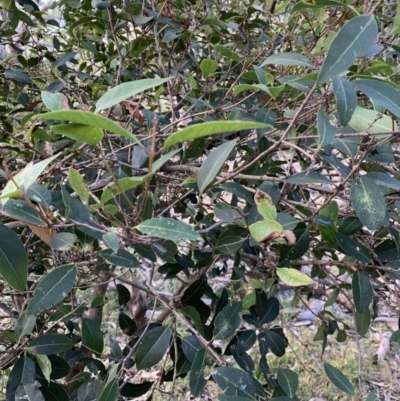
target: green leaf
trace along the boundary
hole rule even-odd
[[[366,263],[371,263],[371,257],[370,253],[366,247],[355,240],[346,235],[339,232],[334,234],[337,241],[343,252],[361,262]]]
[[[104,345],[103,333],[97,323],[90,319],[84,318],[82,321],[82,329],[81,329],[83,341],[87,348],[98,356],[100,356],[103,351]]]
[[[111,248],[116,253],[119,247],[119,237],[115,233],[110,231],[105,234],[103,234],[102,238],[103,240],[109,248]]]
[[[34,315],[38,315],[43,312],[52,309],[57,304],[67,297],[74,284],[77,272],[76,267],[72,264],[64,265],[54,269],[52,271],[42,278],[38,285],[34,290],[33,297],[30,301],[27,308],[27,313]]]
[[[213,378],[217,384],[227,396],[237,396],[247,398],[254,400],[256,394],[255,383],[253,380],[252,376],[245,372],[236,368],[230,367],[219,367],[214,370],[212,374]]]
[[[69,401],[69,396],[62,386],[54,382],[50,382],[48,386],[41,386],[40,389],[44,397],[45,401]]]
[[[113,198],[113,195],[117,196],[118,195],[136,187],[144,183],[148,179],[149,175],[143,175],[145,176],[133,177],[126,177],[118,181],[117,184],[113,183],[106,188],[104,190],[101,196],[101,203],[104,204],[108,201]]]
[[[233,305],[228,305],[223,308],[215,320],[214,327],[214,331],[213,336],[215,340],[228,338],[235,334],[241,323],[241,318],[240,313],[242,310],[242,302],[241,301],[231,304]]]
[[[106,130],[130,139],[135,142],[140,144],[139,139],[116,123],[109,119],[100,115],[95,114],[87,111],[77,110],[68,110],[64,111],[58,111],[46,113],[38,116],[39,119],[46,120],[56,120],[69,121],[73,123],[84,125],[91,127],[97,127],[95,128]]]
[[[295,397],[298,388],[299,382],[298,375],[294,372],[292,370],[286,369],[280,369],[282,368],[278,369],[277,374],[278,383],[289,397]]]
[[[223,144],[214,149],[203,163],[198,173],[198,180],[197,180],[199,192],[200,197],[204,191],[215,178],[222,168],[226,160],[236,145],[236,139],[231,141],[230,141]]]
[[[67,124],[52,125],[50,129],[52,133],[63,135],[67,137],[78,141],[84,143],[91,145],[95,145],[99,143],[103,138],[103,129],[99,127],[75,123]]]
[[[370,179],[371,179],[377,184],[384,187],[391,188],[396,189],[394,190],[400,191],[400,181],[390,176],[390,175],[386,173],[376,172],[372,172],[374,173],[369,173],[364,176]]]
[[[327,375],[331,382],[337,387],[341,390],[350,395],[354,395],[354,389],[352,385],[345,375],[338,369],[331,365],[327,363],[324,363],[324,368]]]
[[[51,363],[49,359],[46,355],[37,354],[36,357],[36,359],[43,374],[43,375],[49,384],[50,382],[50,376],[52,371],[52,367]]]
[[[114,401],[118,399],[118,384],[116,379],[113,379],[107,384],[101,393],[98,399],[98,401]]]
[[[14,332],[14,337],[17,342],[19,342],[19,341],[23,336],[31,334],[34,328],[36,321],[36,316],[30,315],[28,314],[26,310],[20,314],[20,315],[17,321],[16,326]]]
[[[203,335],[204,335],[204,327],[199,313],[196,309],[195,307],[189,305],[188,306],[184,306],[184,307],[179,309],[180,314],[181,313],[192,320],[195,326],[197,331]]]
[[[114,254],[111,249],[106,249],[101,252],[101,256],[105,258],[109,264],[113,264],[117,266],[129,268],[134,268],[140,266],[139,262],[135,256],[125,249],[118,249]]]
[[[391,31],[390,30],[390,35],[396,35],[400,33],[400,0],[398,0],[397,3],[397,10],[396,15],[393,21],[393,25]],[[369,399],[366,401],[370,401]]]
[[[157,364],[163,358],[169,347],[171,335],[171,331],[168,327],[161,326],[148,331],[140,342],[136,354],[136,358],[135,358],[138,370],[146,369],[151,367]]]
[[[7,202],[7,195],[11,195],[13,193],[18,190],[22,190],[26,192],[42,173],[49,164],[59,156],[55,155],[51,157],[34,164],[32,162],[28,163],[26,167],[21,170],[15,175],[14,175],[12,180],[8,181],[2,192],[1,198],[3,205]]]
[[[249,230],[251,235],[256,242],[270,241],[280,236],[283,232],[283,228],[281,224],[274,220],[269,219],[265,219],[257,222],[249,226]]]
[[[26,201],[20,200],[8,199],[6,204],[4,206],[4,214],[13,218],[14,219],[22,221],[38,226],[42,227],[46,227],[46,224],[41,220],[37,211],[30,206]]]
[[[361,107],[357,106],[349,123],[350,126],[357,132],[368,132],[372,134],[379,133],[383,133],[387,132],[389,134],[379,135],[378,138],[385,137],[389,136],[392,131],[392,119],[388,115],[383,115],[379,112],[375,110],[368,110]]]
[[[224,222],[228,223],[232,223],[234,219],[234,216],[233,211],[230,206],[223,202],[219,202],[214,206],[214,211],[215,217]]]
[[[365,226],[371,230],[378,230],[384,221],[386,216],[386,204],[384,194],[378,185],[368,177],[362,176],[360,180],[354,181],[351,188],[351,198],[354,209],[358,218]]]
[[[290,177],[286,178],[286,182],[290,183],[301,184],[332,184],[330,180],[326,177],[325,176],[315,172],[311,171],[307,172],[305,172],[289,176]]]
[[[120,328],[126,335],[131,336],[134,334],[137,329],[137,326],[133,319],[132,319],[127,315],[121,312],[118,319]]]
[[[217,69],[218,65],[218,62],[215,60],[207,59],[203,59],[200,64],[200,66],[202,73],[204,77],[207,77],[214,73]]]
[[[71,60],[75,58],[75,56],[79,53],[75,52],[67,52],[58,58],[54,63],[54,67],[59,67],[64,65]]]
[[[259,188],[258,188],[255,195],[254,199],[257,207],[258,213],[265,219],[276,220],[277,216],[276,206],[275,205],[272,200],[272,199],[269,194],[266,193]]]
[[[317,124],[319,140],[318,141],[318,150],[328,145],[331,145],[335,137],[335,128],[331,125],[329,116],[321,107],[317,113]]]
[[[122,83],[113,88],[109,90],[97,101],[95,113],[97,113],[102,110],[107,109],[137,94],[165,83],[172,79],[174,77],[169,77],[167,78],[145,79],[129,82]]]
[[[300,54],[292,53],[279,53],[270,56],[265,60],[261,63],[260,67],[270,64],[289,66],[298,66],[302,67],[315,68],[311,61],[306,57]]]
[[[23,384],[19,385],[15,394],[15,401],[45,401],[44,397],[35,383],[25,383],[27,384]]]
[[[366,401],[379,401],[379,400],[376,390],[374,390],[369,393],[367,398]]]
[[[356,309],[357,313],[362,314],[368,309],[372,299],[373,295],[372,286],[370,281],[368,277],[363,273],[357,270],[353,275],[352,280],[352,290],[354,302]]]
[[[357,96],[356,92],[351,84],[346,80],[340,77],[335,77],[333,80],[333,90],[335,95],[337,108],[338,120],[342,126],[346,126],[350,121],[357,106]]]
[[[15,396],[17,389],[20,384],[33,383],[35,382],[36,374],[36,368],[34,363],[32,359],[26,356],[19,358],[13,367],[8,377],[6,388],[6,401],[15,401]]]
[[[28,271],[28,261],[24,246],[16,233],[5,225],[0,224],[0,273],[6,282],[15,289],[21,291],[25,291],[26,287]]]
[[[241,57],[237,54],[231,51],[231,50],[224,46],[216,44],[211,44],[212,47],[219,53],[225,57],[226,57],[237,62],[241,62],[242,61]]]
[[[188,141],[207,136],[230,132],[245,130],[266,128],[271,127],[267,124],[247,121],[227,121],[217,121],[207,122],[191,125],[181,130],[174,133],[168,137],[163,147],[166,148],[181,142]]]
[[[394,342],[400,345],[400,330],[396,330],[392,335],[390,339],[391,342]]]
[[[276,273],[280,280],[281,280],[286,284],[293,287],[310,285],[314,283],[314,282],[310,277],[303,273],[293,268],[280,268],[276,267]]]
[[[73,249],[74,249],[74,243],[76,239],[75,235],[73,233],[65,232],[60,232],[53,236],[51,237],[50,244],[53,249],[60,251],[69,251]]]
[[[194,359],[192,365],[190,372],[189,384],[192,396],[194,397],[198,397],[205,387],[207,381],[204,377],[204,371],[206,363],[207,351],[204,347],[203,349],[198,350]]]
[[[67,351],[71,349],[74,344],[72,340],[65,335],[57,334],[45,334],[38,337],[33,340],[28,344],[27,349],[34,352],[38,354],[48,355],[62,353]]]
[[[189,225],[181,221],[168,218],[152,218],[154,219],[147,220],[135,227],[143,233],[151,236],[170,240],[175,241],[185,240],[192,241],[196,241],[201,240],[201,236]]]
[[[376,80],[360,79],[352,82],[354,86],[355,86],[366,95],[376,102],[381,106],[385,108],[396,116],[396,117],[400,117],[400,93],[395,88],[388,84],[380,80]]]
[[[368,308],[361,314],[360,314],[356,312],[355,317],[355,323],[356,329],[359,335],[363,337],[368,333],[369,325],[370,327],[371,318],[371,314],[369,308]]]
[[[349,68],[354,62],[356,58],[364,56],[375,42],[378,34],[378,28],[376,20],[374,16],[359,16],[348,21],[341,29],[332,41],[318,77],[317,84],[320,85],[337,76]]]
[[[223,231],[223,232],[218,238],[215,250],[223,254],[232,254],[241,249],[244,242],[247,238],[248,234],[247,230],[241,227],[230,227]]]

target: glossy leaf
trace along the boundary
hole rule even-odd
[[[191,125],[181,130],[174,133],[168,137],[164,145],[165,149],[166,148],[181,142],[193,140],[198,138],[230,132],[252,129],[260,129],[269,127],[269,125],[257,122],[243,121],[232,121],[218,121],[208,122]]]
[[[241,321],[241,317],[239,314],[242,310],[242,302],[235,302],[234,304],[225,306],[219,314],[215,320],[214,326],[214,339],[224,339],[228,338],[234,334],[240,325]]]
[[[279,311],[280,307],[278,299],[277,299],[273,297],[269,297],[264,308],[263,308],[259,314],[259,318],[261,325],[266,324],[271,322],[275,320],[279,315]]]
[[[50,376],[52,371],[52,367],[51,363],[49,359],[46,355],[38,354],[36,356],[36,359],[41,370],[43,374],[43,375],[49,384],[50,380]]]
[[[354,389],[352,385],[345,375],[338,369],[331,365],[327,363],[324,363],[324,368],[327,375],[330,380],[334,385],[347,394],[352,395],[354,394]]]
[[[290,397],[295,397],[299,384],[299,380],[297,374],[291,370],[287,369],[283,369],[279,368],[277,372],[277,377],[279,385],[282,387],[286,394]]]
[[[38,354],[48,355],[62,353],[70,350],[73,346],[72,340],[65,335],[57,334],[44,334],[32,340],[28,345],[28,350],[32,351]]]
[[[132,319],[127,315],[125,313],[121,312],[118,319],[120,328],[126,335],[131,336],[136,332],[137,328],[137,326],[133,319]]]
[[[310,60],[306,57],[300,54],[292,53],[278,53],[268,57],[267,59],[263,61],[260,67],[271,64],[289,66],[298,66],[303,67],[314,68],[314,66]]]
[[[137,226],[136,228],[143,233],[151,236],[165,239],[175,241],[186,240],[190,241],[194,241],[201,240],[201,236],[189,225],[183,222],[169,218],[152,218],[154,219],[147,220]]]
[[[138,370],[146,369],[151,367],[157,364],[164,356],[170,344],[171,332],[169,328],[162,326],[160,326],[146,333],[142,340],[141,340],[137,349],[136,356],[136,362]]]
[[[207,351],[204,347],[197,352],[192,364],[192,367],[190,373],[189,384],[192,396],[197,398],[201,393],[205,387],[207,382],[204,377],[204,371],[206,363]]]
[[[239,227],[230,227],[223,232],[219,237],[216,245],[216,249],[219,253],[226,254],[232,254],[237,251],[241,249],[243,244],[247,237],[248,233],[246,229]]]
[[[357,105],[357,95],[355,91],[353,86],[346,80],[340,77],[335,77],[333,80],[333,90],[335,95],[337,108],[338,119],[341,125],[345,126],[348,124],[352,117]]]
[[[331,145],[335,137],[335,128],[331,125],[329,117],[325,111],[322,108],[318,110],[317,117],[318,136],[319,136],[318,144],[318,148],[320,149],[328,145]]]
[[[372,230],[376,230],[380,228],[386,216],[386,204],[384,196],[379,186],[374,181],[367,177],[364,176],[359,180],[354,181],[351,188],[351,198],[355,212],[360,221],[368,228]]]
[[[14,231],[4,225],[0,224],[0,273],[1,275],[7,283],[17,290],[24,291],[26,287],[28,271],[28,259],[22,242]]]
[[[286,284],[293,287],[310,285],[314,283],[314,281],[308,276],[304,273],[292,268],[276,268],[276,273],[280,280],[281,280]]]
[[[361,57],[365,55],[377,39],[378,31],[378,27],[374,16],[359,16],[348,21],[341,29],[333,40],[329,48],[327,55],[321,68],[317,83],[320,85],[337,76],[350,67],[354,62],[357,57]]]
[[[352,289],[355,307],[356,307],[357,313],[362,314],[368,309],[372,299],[373,294],[372,287],[371,283],[368,277],[363,273],[357,270],[353,275],[352,282]]]
[[[37,226],[42,227],[46,227],[46,225],[41,219],[37,211],[29,204],[25,201],[21,200],[8,199],[5,205],[3,210],[4,214],[16,220],[22,221]]]
[[[93,352],[97,355],[101,355],[103,351],[104,345],[103,333],[97,323],[90,319],[84,318],[82,321],[82,327],[81,329],[83,341],[86,346],[89,350]]]
[[[238,369],[231,367],[219,367],[214,370],[212,374],[213,378],[225,395],[230,396],[237,396],[247,398],[254,399],[255,395],[255,387],[253,379],[249,374]]]
[[[64,265],[53,270],[42,279],[34,290],[33,297],[29,303],[26,312],[32,315],[37,315],[45,311],[48,311],[65,298],[66,298],[73,286],[76,278],[77,270],[74,265]]]
[[[236,145],[236,140],[232,140],[221,145],[216,148],[209,154],[207,158],[203,163],[198,173],[198,178],[197,182],[200,196],[216,177],[222,168],[225,162]]]
[[[360,79],[352,82],[358,89],[373,100],[378,103],[396,116],[400,118],[400,95],[399,91],[392,86],[382,81],[376,80]]]
[[[138,267],[140,264],[136,257],[131,253],[125,249],[120,248],[116,252],[112,252],[109,248],[101,252],[101,256],[105,258],[110,264],[116,265],[121,267],[132,268]]]
[[[155,87],[163,84],[167,82],[173,78],[171,77],[167,78],[163,78],[145,79],[129,82],[122,83],[111,89],[106,92],[96,103],[96,107],[95,114],[102,110],[107,109],[117,104],[146,90],[151,89]]]

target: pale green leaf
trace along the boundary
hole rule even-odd
[[[293,287],[310,285],[314,283],[314,282],[310,277],[303,273],[293,268],[276,268],[276,273],[280,280],[284,282],[286,284]]]
[[[315,68],[311,61],[306,57],[300,54],[294,53],[279,53],[270,56],[265,60],[261,63],[260,67],[271,64],[289,66],[298,66],[311,68]]]
[[[51,363],[49,359],[46,355],[41,354],[37,354],[36,357],[36,359],[41,370],[44,376],[48,383],[50,383],[50,376],[52,371],[52,367]]]
[[[214,73],[217,69],[218,65],[218,62],[215,60],[207,59],[203,59],[200,64],[200,66],[202,73],[204,77],[207,77]]]
[[[382,133],[384,135],[374,136],[379,138],[386,137],[391,134],[392,130],[392,119],[388,116],[382,114],[375,110],[370,110],[357,106],[350,121],[349,120],[349,125],[357,132],[366,132],[375,134],[376,133]],[[386,132],[389,134],[384,134]]]
[[[256,242],[261,242],[266,241],[279,237],[283,233],[283,229],[282,225],[278,222],[274,220],[270,219],[265,219],[250,225],[249,228],[250,233]]]
[[[104,135],[102,128],[96,126],[92,126],[76,123],[69,124],[52,125],[50,129],[53,133],[59,134],[78,141],[84,143],[95,145],[99,143],[102,139]]]
[[[83,201],[87,202],[89,198],[89,191],[84,180],[82,175],[76,170],[72,167],[70,167],[68,171],[68,179],[70,184],[72,188],[76,193]]]

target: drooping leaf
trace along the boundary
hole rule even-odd
[[[211,122],[208,122],[192,125],[174,133],[168,137],[163,147],[166,148],[181,142],[188,141],[207,136],[230,132],[252,129],[257,129],[268,128],[269,125],[257,122],[243,121],[215,121]]]
[[[164,356],[170,344],[171,332],[169,328],[162,326],[160,326],[146,333],[142,340],[141,340],[136,353],[136,359],[137,369],[140,370],[149,368],[157,364]]]
[[[37,117],[43,120],[56,120],[67,121],[78,124],[91,127],[96,127],[99,129],[106,130],[130,139],[135,142],[140,144],[140,141],[132,134],[113,121],[105,117],[87,111],[77,110],[65,110],[63,111],[56,111],[43,114]]]
[[[137,226],[136,228],[143,233],[149,235],[156,237],[174,241],[186,240],[191,241],[196,241],[201,240],[201,236],[189,225],[181,221],[168,218],[152,218],[154,219],[147,220]]]
[[[340,77],[335,77],[333,80],[333,90],[335,95],[337,108],[338,117],[339,121],[342,126],[346,126],[348,124],[352,117],[357,105],[357,95],[352,85],[346,80]]]
[[[107,109],[137,94],[165,83],[172,79],[172,76],[167,78],[163,78],[145,79],[129,82],[122,83],[111,89],[106,92],[96,103],[96,107],[95,114],[102,110]]]
[[[355,317],[355,323],[356,329],[359,335],[363,337],[368,333],[369,325],[370,327],[371,317],[371,313],[368,307],[362,314],[360,314],[356,312]]]
[[[34,339],[29,343],[27,348],[32,351],[38,354],[48,355],[61,353],[65,352],[69,350],[73,347],[74,343],[70,338],[65,335],[59,334],[44,334]]]
[[[66,265],[56,268],[49,273],[42,279],[34,290],[33,297],[29,303],[26,312],[32,315],[37,315],[52,308],[66,297],[72,288],[74,284],[77,272],[75,265],[69,264],[71,265]]]
[[[298,66],[302,67],[315,68],[311,61],[306,57],[300,54],[294,53],[279,53],[277,54],[273,54],[263,61],[260,67],[264,67],[266,65],[272,64],[290,66]]]
[[[382,81],[378,80],[360,79],[352,82],[354,86],[355,86],[366,95],[383,107],[385,108],[396,116],[400,118],[400,93],[392,86]]]
[[[368,228],[372,230],[376,230],[380,228],[386,216],[386,204],[384,196],[379,186],[374,181],[367,177],[364,176],[359,180],[354,181],[351,188],[351,198],[354,209],[359,220]]]
[[[0,224],[0,273],[1,275],[7,283],[17,290],[24,291],[26,287],[28,272],[28,259],[23,244],[16,233],[5,225]]]
[[[318,148],[320,149],[328,145],[331,145],[335,137],[335,128],[331,125],[329,117],[327,113],[326,113],[322,108],[318,110],[317,117],[318,136],[319,136],[318,144]]]
[[[82,321],[82,326],[81,330],[84,343],[89,350],[93,352],[97,355],[101,355],[103,351],[104,345],[104,341],[103,334],[100,328],[97,323],[92,320],[88,318],[84,318]]]
[[[214,149],[203,163],[198,173],[198,178],[197,182],[198,184],[199,194],[201,197],[202,194],[208,186],[215,178],[222,168],[226,160],[234,148],[236,144],[236,140],[232,140],[221,145]]]
[[[204,372],[207,354],[207,351],[204,347],[197,352],[192,364],[192,369],[191,367],[190,375],[189,384],[192,396],[194,397],[198,397],[205,387],[207,381],[204,377]]]
[[[277,377],[279,385],[282,387],[286,394],[290,397],[295,397],[299,384],[299,382],[298,375],[294,372],[292,370],[279,368],[277,372]]]
[[[363,273],[357,270],[353,275],[352,282],[352,289],[355,307],[356,307],[357,313],[362,314],[368,309],[372,299],[373,294],[372,287],[371,283],[368,277]]]
[[[304,273],[292,268],[276,268],[276,273],[280,280],[281,280],[287,285],[296,287],[297,286],[304,286],[313,284],[314,281],[308,276]]]
[[[225,306],[222,310],[218,315],[215,321],[214,334],[214,339],[225,339],[233,335],[239,327],[241,322],[241,318],[239,314],[242,309],[242,303],[241,301],[233,303],[235,304]]]
[[[337,34],[330,45],[327,55],[321,68],[317,83],[320,85],[337,76],[351,66],[357,57],[363,57],[375,42],[378,34],[378,27],[374,16],[359,16],[348,21]]]
[[[324,368],[327,375],[330,380],[334,385],[347,394],[352,395],[354,394],[354,389],[352,385],[345,375],[337,368],[336,368],[328,363],[324,363]]]
[[[214,379],[218,386],[219,386],[226,396],[237,396],[247,398],[254,399],[255,395],[255,385],[252,376],[245,372],[239,369],[231,367],[218,367],[213,371],[212,375]]]

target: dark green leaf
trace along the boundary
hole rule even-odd
[[[334,385],[347,394],[352,395],[354,394],[354,389],[352,385],[345,375],[338,369],[327,363],[324,363],[324,368],[327,375],[330,380]]]
[[[40,389],[44,397],[45,401],[69,401],[69,396],[62,386],[56,383],[52,382],[50,382],[50,383],[47,387],[45,386],[41,386]]]
[[[318,148],[320,149],[328,145],[331,145],[335,137],[335,130],[334,126],[330,124],[330,119],[327,113],[326,113],[322,108],[318,110],[317,117],[317,124],[319,140],[318,141]]]
[[[98,399],[98,401],[113,401],[117,400],[118,388],[118,384],[115,379],[114,379],[109,382],[101,393]]]
[[[242,310],[242,302],[238,301],[231,305],[228,305],[222,309],[222,310],[218,315],[215,321],[214,334],[214,339],[225,339],[233,335],[239,327],[241,322],[241,318],[239,314]]]
[[[130,293],[128,289],[123,285],[122,284],[118,284],[116,285],[118,296],[118,303],[120,306],[124,305],[128,303],[130,299]]]
[[[28,271],[28,259],[23,244],[17,235],[11,229],[4,225],[0,224],[0,273],[4,280],[14,288],[20,291],[24,291],[26,286]]]
[[[202,348],[202,346],[199,341],[197,337],[194,335],[193,335],[182,338],[181,342],[183,351],[187,359],[192,363],[198,350]]]
[[[4,206],[4,213],[14,219],[22,221],[38,226],[45,227],[46,225],[40,218],[36,210],[31,207],[26,201],[19,200],[9,199]]]
[[[190,387],[191,393],[193,397],[198,397],[205,387],[207,381],[204,377],[204,372],[207,354],[207,349],[203,348],[198,351],[194,359],[190,373],[189,385]]]
[[[368,308],[361,314],[360,314],[356,312],[355,317],[356,328],[359,335],[363,337],[368,333],[369,325],[370,327],[371,318],[371,314],[369,308]]]
[[[107,249],[101,252],[101,256],[105,258],[109,263],[117,266],[129,268],[134,268],[140,266],[139,262],[133,254],[128,251],[124,249],[118,249],[117,252],[113,252],[111,249]]]
[[[82,326],[81,330],[84,343],[89,350],[93,352],[97,355],[101,355],[104,347],[104,343],[103,334],[100,328],[97,323],[90,319],[84,318],[82,321]]]
[[[276,298],[272,297],[268,298],[268,299],[265,307],[259,315],[259,319],[261,324],[266,324],[271,322],[277,318],[279,314],[279,309],[280,307],[279,302]]]
[[[339,121],[342,126],[346,126],[350,121],[355,110],[357,105],[357,95],[352,85],[346,80],[340,77],[335,77],[333,81],[333,90],[335,95],[337,108],[338,117]]]
[[[287,369],[283,369],[279,368],[277,372],[277,378],[280,386],[282,387],[286,394],[290,397],[294,397],[296,394],[298,388],[299,382],[298,375],[294,372],[291,370]]]
[[[151,388],[154,383],[155,382],[143,381],[145,382],[137,383],[129,383],[131,382],[126,383],[121,387],[120,392],[121,396],[125,397],[134,398],[138,398],[143,395],[147,393]]]
[[[207,281],[207,275],[203,275],[195,281],[188,287],[185,290],[182,296],[181,300],[183,305],[191,305],[195,304],[198,300],[200,300],[203,295],[205,292],[208,284]]]
[[[299,184],[332,184],[330,180],[326,177],[318,173],[310,171],[311,172],[305,172],[289,176],[286,180],[286,182],[290,183]]]
[[[33,294],[33,297],[29,303],[26,311],[31,315],[37,315],[52,308],[66,297],[72,288],[74,284],[77,272],[76,267],[71,264],[58,267],[53,270],[41,279]]]
[[[25,311],[23,312],[22,312],[17,321],[14,333],[15,340],[18,342],[23,336],[31,334],[35,325],[36,321],[36,316],[32,315],[30,315]]]
[[[25,383],[27,384],[23,384],[19,385],[15,394],[15,401],[27,401],[25,400],[34,401],[45,401],[43,396],[39,389],[36,385],[35,383]]]
[[[52,380],[56,380],[64,377],[67,376],[70,371],[70,368],[67,362],[62,358],[58,356],[54,355],[49,355],[49,359],[51,363],[52,369],[50,377]]]
[[[168,349],[170,341],[171,336],[171,332],[169,328],[162,326],[156,328],[145,334],[138,347],[136,354],[136,362],[138,370],[146,369],[151,367],[155,365],[160,362],[163,357]]]
[[[72,340],[65,335],[57,334],[45,334],[36,338],[29,343],[28,349],[38,354],[48,355],[62,353],[69,350],[74,346]]]
[[[193,227],[181,221],[168,218],[152,218],[154,219],[147,220],[137,226],[136,228],[143,233],[155,237],[157,237],[174,241],[186,240],[193,241],[201,240],[201,236],[193,229]]]
[[[237,251],[241,249],[243,244],[247,237],[248,233],[246,229],[239,227],[230,227],[223,231],[223,232],[219,237],[215,248],[218,253],[225,254],[233,254]]]
[[[133,335],[136,331],[137,330],[137,326],[133,319],[132,319],[127,315],[125,313],[121,312],[119,316],[119,325],[121,329],[124,333],[125,334],[129,336]]]
[[[212,375],[215,381],[222,390],[226,396],[237,396],[247,398],[254,399],[255,395],[255,385],[252,377],[247,373],[235,368],[231,367],[218,367],[213,371]]]
[[[264,347],[265,350],[269,350],[275,355],[279,357],[283,356],[285,353],[285,339],[274,331],[268,330],[267,332],[261,333],[258,336],[260,347]]]
[[[75,56],[79,53],[75,52],[68,52],[59,57],[54,63],[54,67],[57,67],[55,68],[62,66],[68,62],[75,58]]]
[[[400,191],[400,181],[390,176],[390,175],[386,173],[376,172],[372,172],[374,173],[369,173],[364,176],[370,179],[371,179],[377,184],[384,187],[391,188],[396,189],[394,190]]]
[[[225,162],[236,145],[236,140],[232,140],[221,145],[216,148],[209,154],[207,158],[203,163],[198,173],[198,178],[197,182],[200,196],[216,177],[222,168]]]
[[[253,204],[254,202],[252,195],[241,185],[235,182],[226,182],[217,188],[230,193],[231,193],[239,198],[243,199],[250,204]]]
[[[368,228],[372,230],[376,230],[380,228],[386,216],[386,204],[384,196],[379,186],[374,181],[367,177],[363,176],[360,180],[355,181],[352,185],[351,190],[351,198],[355,212],[360,221]]]
[[[36,370],[35,365],[31,358],[24,356],[17,361],[8,377],[6,388],[6,401],[15,401],[15,394],[17,389],[20,384],[35,383]]]
[[[373,294],[372,287],[371,283],[368,277],[363,273],[357,270],[353,275],[352,282],[352,289],[355,307],[356,307],[357,313],[362,314],[368,309],[372,299]]]
[[[348,236],[339,232],[334,234],[337,241],[343,252],[361,262],[368,263],[371,261],[371,257],[370,253],[366,247]]]
[[[202,321],[198,311],[197,311],[195,307],[191,306],[185,306],[178,311],[183,314],[192,320],[195,326],[197,331],[199,331],[203,336],[204,334],[204,329]]]
[[[365,55],[377,39],[378,31],[377,23],[374,16],[360,16],[352,19],[347,22],[336,35],[329,48],[328,52],[321,69],[317,82],[320,85],[339,75],[351,66],[357,57],[361,57]]]

